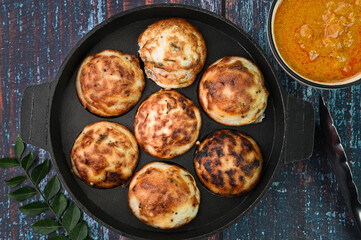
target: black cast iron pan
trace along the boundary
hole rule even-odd
[[[72,50],[63,63],[54,81],[26,88],[23,98],[21,112],[21,136],[25,142],[45,149],[50,152],[53,164],[64,186],[76,203],[89,215],[104,225],[123,235],[134,238],[179,239],[206,237],[223,229],[236,221],[258,202],[269,188],[281,164],[308,158],[312,154],[314,131],[314,112],[311,104],[285,94],[273,69],[262,51],[250,37],[236,26],[222,17],[204,10],[188,6],[171,4],[161,4],[136,8],[116,15],[98,25],[83,38]],[[182,17],[197,26],[204,36],[208,50],[208,55],[204,70],[212,63],[221,57],[235,55],[249,58],[257,64],[264,76],[270,95],[265,118],[262,123],[239,127],[227,127],[214,122],[202,111],[203,122],[200,137],[202,139],[213,131],[226,128],[237,129],[251,136],[259,143],[264,159],[264,165],[260,183],[250,192],[237,198],[227,198],[215,195],[206,190],[196,177],[197,185],[201,192],[201,203],[197,217],[187,225],[175,230],[161,230],[152,228],[139,221],[131,212],[127,203],[128,188],[117,187],[112,189],[95,189],[88,186],[70,172],[70,153],[74,140],[85,126],[96,121],[105,120],[120,123],[133,131],[133,119],[139,105],[146,97],[160,88],[150,80],[146,80],[146,85],[142,98],[136,107],[126,114],[115,118],[102,118],[92,114],[84,109],[77,98],[75,87],[75,78],[79,65],[86,56],[106,49],[114,49],[137,55],[137,38],[148,26],[157,20],[168,17]],[[193,157],[195,146],[189,152],[169,161],[180,165],[189,170],[192,175],[196,176],[193,167]],[[203,71],[192,86],[178,90],[199,105],[197,94],[198,83]],[[161,161],[141,151],[138,170],[150,161]]]

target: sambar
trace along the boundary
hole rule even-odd
[[[282,0],[276,11],[273,22],[273,34],[274,42],[279,53],[284,62],[295,72],[299,75],[309,80],[324,83],[338,83],[345,82],[360,75],[361,71],[361,0],[305,0],[301,1],[297,0]]]

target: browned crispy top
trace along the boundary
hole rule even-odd
[[[154,156],[162,158],[172,158],[181,154],[182,154],[191,148],[197,139],[201,125],[201,118],[199,109],[191,100],[174,90],[160,90],[152,95],[141,104],[135,117],[134,128],[135,135],[139,144],[145,151]]]
[[[174,208],[188,200],[188,195],[190,191],[187,183],[181,178],[176,175],[180,174],[178,169],[172,168],[167,171],[163,171],[159,169],[155,168],[150,168],[144,173],[140,175],[136,185],[130,190],[133,192],[143,204],[139,207],[140,209],[140,214],[147,217],[150,217],[154,214],[161,214],[169,212],[172,212]],[[193,197],[194,204],[198,204],[197,198]]]
[[[194,161],[196,173],[205,186],[215,193],[230,197],[237,196],[252,189],[259,180],[263,159],[259,147],[253,139],[235,130],[218,130],[206,138],[201,144],[195,154]]]
[[[209,67],[204,74],[201,81],[199,91],[201,105],[209,115],[217,121],[227,125],[244,125],[256,120],[266,107],[267,103],[268,92],[264,85],[263,78],[256,66],[252,64],[245,64],[245,61],[249,62],[249,61],[239,57],[224,57]],[[238,117],[239,124],[226,124],[230,121]]]
[[[139,153],[136,141],[130,131],[121,125],[104,121],[102,121],[86,126],[75,141],[71,152],[72,168],[75,174],[88,184],[94,187],[108,188],[116,186],[126,182],[132,174],[138,162],[138,157]]]
[[[219,67],[216,65],[214,65],[207,70],[207,73],[212,75],[203,83],[205,88],[208,89],[207,96],[209,101],[209,105],[208,109],[212,110],[215,105],[224,111],[236,114],[242,114],[248,112],[251,104],[253,100],[251,95],[248,93],[248,89],[254,85],[253,76],[243,65],[241,61],[235,61],[232,65],[224,67]],[[227,64],[229,58],[225,58],[218,64]]]
[[[139,52],[142,59],[144,61],[147,75],[159,85],[165,88],[175,88],[188,86],[193,82],[198,72],[200,72],[204,65],[207,53],[205,43],[202,35],[197,28],[184,19],[178,18],[171,18],[158,21],[148,27],[140,36],[138,40],[138,44],[140,48]]]
[[[84,106],[94,113],[103,116],[116,116],[124,113],[134,106],[140,98],[144,87],[144,78],[143,73],[139,66],[139,61],[134,55],[130,55],[125,53],[113,50],[105,50],[101,52],[87,57],[83,62],[79,70],[77,78],[77,91],[79,98]]]
[[[136,174],[130,183],[129,196],[130,205],[133,212],[143,221],[153,226],[163,228],[171,228],[178,227],[191,220],[196,215],[200,201],[199,191],[193,178],[188,171],[177,166],[167,164],[158,162],[154,162],[147,165]]]

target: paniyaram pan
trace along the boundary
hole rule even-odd
[[[23,98],[21,112],[21,136],[25,142],[45,149],[50,152],[53,164],[65,188],[81,209],[99,222],[120,234],[134,238],[181,239],[205,237],[222,230],[240,218],[260,200],[269,188],[280,166],[285,163],[308,158],[312,154],[314,131],[314,112],[311,104],[286,95],[274,70],[259,46],[244,32],[224,18],[205,10],[188,6],[171,4],[163,4],[139,7],[120,13],[108,19],[97,26],[78,42],[64,61],[54,81],[26,88]],[[205,189],[197,178],[193,166],[193,156],[195,147],[185,154],[168,161],[181,165],[195,177],[201,193],[201,203],[197,217],[187,225],[173,230],[160,230],[152,228],[139,221],[131,212],[127,203],[128,188],[117,187],[112,189],[93,189],[74,176],[70,167],[70,153],[73,142],[85,126],[96,121],[105,120],[119,123],[132,130],[134,116],[140,103],[148,96],[160,88],[150,80],[146,80],[146,86],[141,100],[131,111],[122,116],[108,119],[96,116],[84,109],[77,98],[75,87],[75,78],[79,65],[86,56],[106,49],[114,49],[137,55],[137,38],[149,25],[158,20],[167,17],[183,17],[199,28],[205,39],[208,51],[207,61],[203,70],[192,85],[179,91],[199,105],[197,94],[198,82],[205,69],[219,58],[226,56],[243,56],[255,62],[263,74],[268,89],[270,93],[266,116],[262,123],[239,127],[227,127],[214,122],[202,111],[203,122],[200,137],[202,139],[213,131],[226,128],[237,129],[255,139],[260,146],[264,159],[264,166],[260,182],[252,191],[240,197],[228,198],[215,195]],[[138,170],[149,162],[160,160],[141,151]]]

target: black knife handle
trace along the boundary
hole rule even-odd
[[[321,95],[320,94],[319,105],[320,117],[320,121],[324,138],[324,148],[327,154],[328,159],[336,176],[337,182],[339,186],[343,196],[346,204],[353,217],[356,226],[361,234],[361,205],[358,199],[358,191],[356,186],[353,180],[352,172],[348,163],[346,154],[342,145],[341,140],[330,113]]]
[[[336,155],[331,154],[333,153],[327,152],[328,158],[333,160],[329,160],[333,166],[334,171],[337,179],[337,182],[341,190],[343,196],[345,200],[347,206],[349,210],[352,214],[356,226],[361,234],[361,205],[358,199],[358,192],[355,184],[353,180],[352,173],[342,146],[338,140],[336,144],[335,142],[332,146],[336,153]]]
[[[48,149],[48,132],[50,96],[53,85],[55,85],[50,82],[32,86],[26,88],[23,95],[21,106],[21,114],[20,131],[20,135],[23,141],[34,146],[42,148],[46,150]]]

